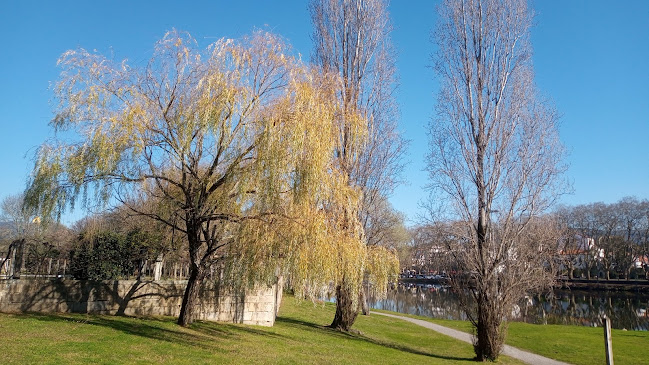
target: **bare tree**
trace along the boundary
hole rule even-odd
[[[597,235],[597,228],[592,217],[592,212],[585,206],[581,205],[575,207],[561,206],[555,212],[556,217],[566,234],[559,241],[557,247],[557,256],[555,261],[562,263],[562,272],[568,275],[569,280],[573,278],[575,268],[584,269],[587,278],[590,279],[592,270],[597,268],[600,263],[600,249],[595,243]]]
[[[344,110],[358,112],[367,119],[368,141],[360,153],[356,154],[346,146],[350,129],[347,122],[343,121],[340,131],[341,147],[337,154],[340,164],[349,176],[349,183],[360,188],[362,192],[361,204],[358,213],[368,243],[376,241],[375,235],[383,235],[381,229],[371,229],[372,222],[378,219],[375,215],[382,200],[391,194],[396,184],[403,165],[402,159],[406,144],[397,131],[398,112],[394,98],[396,79],[393,50],[390,39],[391,26],[389,20],[386,0],[313,0],[310,5],[311,14],[314,27],[313,35],[314,49],[313,61],[326,71],[340,75],[338,97]],[[350,291],[345,289],[351,283],[337,283],[337,308],[332,327],[347,330],[354,322],[357,314],[356,299],[348,300],[339,297]],[[344,303],[350,307],[343,308]]]
[[[12,239],[20,239],[32,234],[37,227],[34,222],[39,220],[37,217],[24,210],[23,207],[24,196],[21,194],[6,196],[0,204],[0,220],[6,224],[6,235]]]
[[[641,257],[643,252],[641,242],[641,223],[644,217],[643,205],[636,197],[624,197],[613,206],[619,217],[621,228],[621,235],[625,240],[625,244],[621,248],[619,264],[624,271],[626,279],[629,280],[636,263]]]
[[[7,251],[5,256],[0,263],[0,271],[4,267],[6,262],[11,258],[18,261],[12,262],[13,268],[17,269],[17,271],[10,270],[12,274],[20,276],[20,272],[24,264],[25,239],[29,236],[33,236],[36,226],[32,221],[34,217],[23,210],[23,196],[20,194],[6,196],[0,204],[0,219],[4,224],[2,235],[8,239]]]
[[[380,246],[396,248],[401,246],[410,240],[410,234],[407,229],[404,222],[405,218],[403,214],[395,210],[387,199],[382,197],[375,200],[366,223],[364,225],[367,242],[368,246]]]
[[[12,242],[7,248],[7,253],[0,263],[0,268],[4,266],[5,262],[11,257],[17,261],[13,263],[15,269],[13,274],[19,276],[21,270],[25,269],[34,274],[48,273],[42,269],[46,260],[58,258],[66,251],[71,240],[71,233],[68,228],[61,224],[49,222],[41,222],[41,218],[24,209],[24,194],[18,194],[5,197],[0,204],[0,222],[6,223],[6,231],[4,235]]]
[[[430,150],[427,163],[430,176],[431,203],[443,206],[446,217],[458,223],[453,234],[458,238],[456,247],[449,247],[463,273],[465,288],[470,295],[463,303],[468,316],[476,331],[475,351],[478,360],[496,359],[500,353],[505,334],[503,323],[511,313],[512,305],[528,292],[551,282],[544,254],[551,239],[536,239],[546,222],[537,217],[553,203],[561,186],[560,176],[564,169],[561,163],[563,149],[559,141],[554,109],[540,97],[534,86],[529,33],[532,15],[526,0],[444,0],[439,8],[439,22],[434,36],[439,48],[435,61],[435,68],[441,82],[437,105],[437,115],[430,127]]]

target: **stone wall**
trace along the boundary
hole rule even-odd
[[[0,312],[65,312],[122,315],[153,316],[153,315],[178,316],[187,280],[139,281],[135,280],[101,281],[86,281],[67,279],[21,279],[0,280]],[[197,312],[197,319],[269,326],[273,326],[282,297],[282,281],[277,285],[260,287],[245,293],[235,293],[230,290],[224,290],[211,281],[205,283],[199,296],[200,300]]]

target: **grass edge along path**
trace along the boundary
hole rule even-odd
[[[509,321],[508,325],[506,344],[553,359],[573,364],[582,365],[606,364],[603,328],[579,325],[563,324],[536,324],[514,321]],[[649,356],[647,356],[647,344],[649,344],[649,331],[614,329],[612,331],[614,360],[616,365],[649,365]],[[381,310],[372,310],[372,313],[384,312],[397,314],[406,317],[418,319],[470,334],[473,334],[473,328],[469,321],[432,318],[424,316],[399,313]]]
[[[386,313],[378,312],[372,312],[372,313],[393,318],[397,318],[432,330],[440,333],[471,344],[473,343],[473,337],[471,334],[439,325],[423,320]],[[563,362],[519,349],[509,345],[504,345],[502,354],[522,361],[528,364],[537,365],[568,365],[568,363]]]

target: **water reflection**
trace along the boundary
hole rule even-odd
[[[566,324],[590,326],[601,326],[601,317],[604,313],[612,319],[612,328],[649,331],[649,294],[645,293],[565,290],[555,290],[553,294],[529,297],[513,309],[512,314],[513,320],[542,324]],[[457,300],[448,287],[437,284],[426,284],[401,283],[389,291],[387,299],[381,300],[372,300],[370,304],[373,308],[443,319],[466,319]]]

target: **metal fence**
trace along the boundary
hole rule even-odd
[[[11,252],[8,258],[6,253],[0,253],[0,279],[27,277],[59,278],[72,277],[69,260],[60,258],[44,258],[37,264],[29,266],[25,265],[24,259],[16,258],[15,252]],[[189,275],[189,262],[174,260],[156,259],[158,260],[145,260],[137,263],[133,271],[118,279],[128,279],[135,278],[147,280],[157,280],[172,279],[179,280],[186,279]],[[210,276],[214,274],[214,270],[210,270]]]

